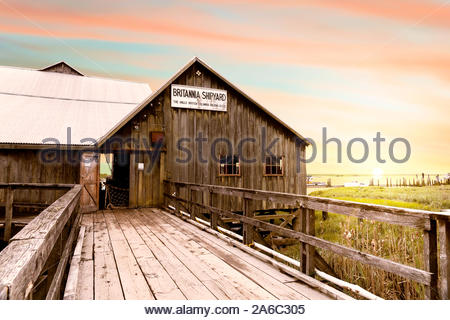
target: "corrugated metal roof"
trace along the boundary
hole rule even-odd
[[[42,140],[46,138],[55,138],[62,144],[67,144],[67,127],[71,128],[71,145],[92,145],[92,141],[81,143],[81,139],[89,138],[97,140],[104,135],[147,97],[151,94],[151,89],[147,84],[116,80],[47,72],[10,67],[0,67],[0,143],[7,144],[43,144]]]

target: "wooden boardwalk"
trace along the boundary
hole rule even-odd
[[[260,260],[185,221],[159,209],[138,209],[136,210],[109,210],[83,215],[81,235],[84,241],[79,243],[73,259],[67,288],[71,288],[65,295],[66,299],[239,299],[330,299],[330,297],[279,271],[271,265]]]

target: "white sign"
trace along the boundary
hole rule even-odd
[[[221,111],[227,111],[227,91],[223,90],[208,88],[179,85],[172,84],[171,87],[171,106],[174,108],[185,108],[202,110]]]

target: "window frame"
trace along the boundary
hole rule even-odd
[[[234,154],[232,155],[231,156],[233,160],[235,156],[236,158],[237,156],[238,162],[235,163],[239,165],[237,166],[238,170],[238,173],[236,174],[230,173],[232,174],[221,173],[221,161],[223,157],[227,157],[230,155],[221,155],[219,156],[218,171],[219,174],[217,175],[220,177],[240,177],[241,175],[241,163],[239,155],[236,155]],[[230,165],[233,166],[233,163]]]
[[[275,174],[271,173],[270,174],[266,173],[267,166],[267,158],[272,156],[266,156],[264,160],[263,171],[263,176],[268,177],[281,177],[285,175],[285,156],[283,155],[279,156],[274,156],[282,161],[280,166],[272,164],[270,164],[270,167],[280,167],[281,171],[281,173],[280,174],[276,173]]]

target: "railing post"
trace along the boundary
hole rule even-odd
[[[6,190],[6,200],[5,215],[4,236],[4,241],[7,242],[10,240],[12,232],[12,225],[13,209],[14,195],[14,191],[15,190],[10,187],[9,186]]]
[[[163,196],[162,194],[163,200],[162,198],[163,206],[166,208],[168,208],[169,203],[168,198],[166,195],[166,194],[170,194],[170,186],[167,182],[163,182]]]
[[[175,211],[176,215],[181,216],[181,212],[180,207],[179,200],[175,200]],[[180,189],[180,187],[177,183],[175,186],[175,193],[176,197],[181,198]]]
[[[253,228],[251,225],[243,223],[243,242],[245,245],[249,245],[253,243]],[[244,205],[243,212],[244,216],[249,217],[253,217],[253,211],[251,207],[251,199],[245,198],[243,203]]]
[[[439,232],[440,252],[439,256],[440,260],[440,273],[439,277],[440,281],[440,299],[447,300],[450,298],[450,221],[446,220],[439,220]]]
[[[211,212],[211,227],[213,230],[217,230],[218,226],[218,216],[217,212]],[[214,207],[213,196],[214,194],[212,190],[209,190],[209,205],[210,207]]]
[[[430,218],[430,230],[424,230],[424,260],[425,270],[432,273],[431,278],[430,284],[425,287],[425,299],[431,299],[433,300],[438,299],[438,275],[437,252],[437,225],[436,220]]]
[[[299,204],[297,202],[298,208],[298,209],[294,211],[295,219],[294,217],[293,224],[293,230],[296,231],[300,232],[305,233],[306,229],[306,216],[305,212],[306,210],[305,208],[301,208]],[[300,270],[301,272],[306,273],[306,257],[305,246],[302,241],[299,244],[299,252]]]
[[[190,185],[187,186],[187,190],[188,196],[187,194],[188,204],[188,209],[190,217],[190,218],[194,220],[195,218],[193,201],[193,191]]]
[[[304,272],[308,275],[313,275],[315,271],[315,265],[314,261],[315,251],[315,247],[307,244],[306,247],[306,272]],[[313,236],[315,235],[315,210],[313,209],[307,209],[305,210],[306,216],[306,234]]]

